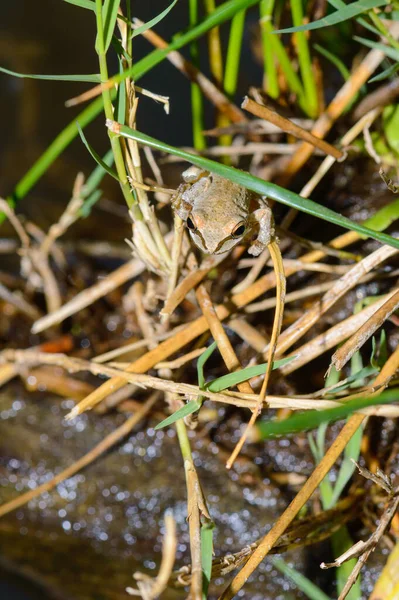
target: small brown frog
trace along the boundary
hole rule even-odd
[[[220,176],[193,166],[182,173],[184,183],[179,186],[176,197],[173,203],[173,208],[186,224],[193,242],[204,252],[210,254],[222,254],[229,251],[240,242],[257,233],[247,252],[257,257],[275,237],[274,219],[271,210],[266,201],[247,189]],[[256,201],[261,207],[251,212],[251,206]]]

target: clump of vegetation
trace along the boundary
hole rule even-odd
[[[2,218],[9,220],[18,237],[22,277],[13,291],[0,283],[0,301],[30,322],[35,344],[16,345],[11,324],[1,357],[0,380],[4,384],[20,374],[26,382],[34,369],[38,380],[55,367],[47,387],[57,392],[61,380],[70,392],[82,372],[102,379],[102,384],[87,386],[66,418],[71,420],[87,410],[128,412],[127,420],[82,458],[40,486],[2,503],[0,516],[10,513],[83,469],[151,417],[156,430],[175,427],[185,475],[190,547],[190,565],[174,564],[179,534],[172,513],[166,515],[162,558],[157,576],[135,573],[136,585],[127,592],[149,599],[167,595],[172,588],[187,588],[193,600],[214,597],[226,600],[237,595],[267,555],[330,539],[333,562],[323,558],[322,568],[336,568],[337,598],[364,598],[359,575],[371,552],[387,537],[399,502],[393,450],[398,441],[390,437],[382,455],[370,448],[371,425],[381,444],[384,419],[397,419],[399,352],[394,330],[399,304],[396,263],[399,245],[394,224],[399,216],[397,173],[399,141],[398,81],[399,49],[399,2],[380,0],[312,2],[269,0],[188,1],[188,27],[166,42],[154,30],[163,19],[172,19],[178,0],[174,0],[146,24],[135,16],[136,6],[116,0],[65,0],[77,10],[91,11],[95,23],[98,75],[25,75],[2,69],[8,75],[87,83],[90,88],[67,102],[68,107],[87,103],[1,203]],[[315,467],[276,522],[255,542],[222,555],[212,541],[215,527],[191,450],[200,437],[209,437],[209,419],[217,430],[226,416],[225,407],[235,412],[244,433],[231,430],[227,467],[234,470],[236,458],[252,461],[247,448],[266,449],[270,439],[280,435],[311,448]],[[189,163],[267,199],[275,212],[276,236],[257,257],[245,257],[249,233],[227,253],[205,255],[192,245],[187,230],[196,226],[171,209],[177,191],[167,179],[170,160]],[[132,221],[131,257],[96,283],[75,293],[66,275],[74,272],[59,240],[79,219],[89,219],[102,197],[102,179],[109,176],[117,181]],[[168,59],[191,85],[192,148],[173,147],[159,132],[159,140],[136,128],[142,95],[168,106],[174,100],[141,87],[141,77]],[[18,204],[78,135],[97,165],[88,177],[77,173],[70,201],[59,219],[45,233],[18,217]],[[347,164],[360,171],[366,165],[380,174],[387,200],[381,208],[369,203],[368,220],[347,218],[317,190],[332,188]],[[120,334],[102,336],[99,352],[83,355],[73,342],[80,312],[120,289],[119,318],[130,321],[138,339],[127,345]],[[242,58],[253,50],[247,41],[248,15],[258,23],[255,51],[262,59],[262,81],[253,81],[242,102],[239,78]],[[321,600],[330,596],[280,558],[272,563],[308,597]],[[99,114],[109,137],[110,150],[101,158],[84,130]],[[358,517],[367,524],[380,519],[365,539],[356,543],[348,523]],[[155,48],[135,61],[134,43],[142,35]],[[213,104],[215,120],[211,129],[204,124],[204,102]],[[199,40],[207,36],[207,75],[199,69],[205,62]],[[110,75],[108,57],[112,53],[119,63],[117,72]],[[388,564],[375,588],[381,599],[381,584],[387,577]],[[221,586],[220,577],[235,571],[233,579]],[[227,43],[222,40],[221,27],[229,31]],[[188,47],[190,60],[179,52]],[[284,314],[285,278],[288,286]],[[209,417],[206,406],[216,407]],[[334,466],[334,481],[327,476]]]

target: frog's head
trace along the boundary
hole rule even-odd
[[[204,210],[192,210],[187,217],[186,224],[193,242],[204,252],[210,254],[222,254],[228,252],[238,244],[245,236],[247,232],[247,222],[241,218],[234,218],[221,220],[217,218],[217,210],[214,215],[210,214],[204,214]]]

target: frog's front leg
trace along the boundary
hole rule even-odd
[[[261,206],[263,207],[254,211],[251,215],[250,221],[252,229],[258,228],[258,234],[256,238],[252,243],[248,251],[251,255],[258,256],[268,246],[275,236],[275,228],[273,215],[271,210],[264,199]]]
[[[208,172],[193,166],[191,166],[183,172],[182,176],[185,183],[181,184],[178,188],[175,196],[172,200],[172,206],[175,212],[179,215],[182,220],[186,222],[189,214],[193,208],[195,197],[189,193],[190,188],[203,177],[208,175]]]
[[[184,197],[184,193],[190,188],[190,184],[181,184],[177,189],[176,194],[172,200],[172,206],[173,210],[177,213],[182,220],[186,222],[189,214],[192,210],[193,206],[190,200]]]

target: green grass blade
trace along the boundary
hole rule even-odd
[[[158,430],[165,427],[170,425],[183,418],[199,410],[202,404],[203,403],[197,400],[192,400],[176,411],[171,415],[156,425],[154,429]]]
[[[387,5],[388,0],[359,0],[339,9],[323,18],[305,25],[287,28],[276,31],[274,33],[291,33],[314,30],[333,25],[353,18],[371,9]]]
[[[97,53],[101,52],[106,53],[110,45],[115,27],[116,21],[118,15],[118,11],[120,0],[105,0],[102,9],[103,35],[104,47],[100,48],[99,36],[97,33],[97,37],[95,46]]]
[[[273,558],[271,561],[274,566],[294,583],[298,589],[302,592],[311,600],[330,600],[330,598],[317,586],[306,577],[295,569],[286,564],[284,560],[276,558]]]
[[[83,187],[83,194],[84,198],[86,198],[85,202],[80,210],[82,217],[88,217],[91,208],[95,202],[92,196],[97,193],[98,189],[97,189],[101,182],[106,172],[101,165],[97,165],[97,166],[94,170],[89,176]],[[109,167],[113,166],[114,160],[114,155],[111,148],[104,156],[102,160]]]
[[[370,48],[379,50],[383,52],[387,56],[388,56],[397,62],[399,62],[399,50],[396,49],[379,42],[377,42],[358,36],[354,36],[353,39],[366,46]]]
[[[304,18],[303,13],[302,2],[295,0],[291,0],[290,4],[293,22],[297,30],[295,37],[299,66],[302,79],[307,109],[307,114],[312,118],[316,118],[318,111],[318,95],[309,48],[307,36],[300,28]]]
[[[340,385],[335,386],[331,393],[336,394],[340,392],[344,391],[350,387],[353,388],[363,385],[364,378],[378,374],[378,370],[369,366],[365,366],[367,367],[362,368],[355,373],[351,375]]]
[[[368,83],[371,83],[381,81],[386,79],[394,75],[399,69],[399,63],[397,63],[390,66],[380,73],[374,77],[369,80]]]
[[[346,526],[343,526],[333,534],[331,539],[332,551],[334,557],[338,557],[354,545],[354,541],[352,539]],[[337,596],[340,595],[357,562],[358,558],[353,558],[342,563],[336,570],[336,576]],[[351,589],[344,599],[346,600],[362,600],[361,580],[361,576],[359,575]]]
[[[197,151],[206,148],[206,140],[203,132],[205,128],[204,123],[204,101],[201,90],[197,82],[192,81],[190,85],[191,101],[191,116],[192,128],[193,146]],[[198,22],[198,0],[189,0],[189,23],[191,29],[196,26]],[[195,67],[199,68],[199,49],[198,42],[195,40],[191,42],[189,49],[191,60],[194,66]]]
[[[342,76],[345,81],[350,78],[350,72],[342,60],[340,59],[331,52],[324,48],[318,44],[314,44],[313,47],[317,51],[334,65]]]
[[[94,11],[95,11],[95,5],[94,1],[90,0],[63,0],[66,2],[76,6]]]
[[[199,357],[197,363],[197,368],[198,384],[200,389],[205,389],[205,383],[204,368],[205,364],[217,347],[217,343],[213,342]]]
[[[269,96],[273,98],[278,98],[279,94],[279,85],[277,71],[277,65],[275,59],[275,52],[272,51],[272,40],[279,39],[271,35],[273,27],[271,23],[275,0],[261,0],[259,6],[263,56],[264,66],[264,74],[266,81],[266,91]]]
[[[120,135],[130,138],[159,150],[182,158],[201,168],[215,173],[249,189],[262,196],[267,196],[286,205],[344,228],[355,231],[360,234],[399,249],[399,240],[388,235],[374,231],[312,201],[304,198],[275,184],[263,180],[250,174],[206,158],[194,155],[155,139],[145,134],[121,125],[120,130]]]
[[[362,427],[359,427],[347,444],[344,451],[344,455],[334,487],[330,506],[326,508],[334,507],[341,495],[345,487],[351,478],[356,467],[352,460],[358,461],[360,455],[361,443],[363,432]]]
[[[227,51],[224,81],[224,90],[231,98],[235,94],[237,87],[237,81],[240,63],[246,11],[244,10],[237,13],[233,18],[231,24],[229,40]]]
[[[61,75],[30,74],[24,74],[20,73],[7,69],[3,67],[0,67],[0,72],[19,78],[43,80],[44,81],[57,81],[74,82],[97,83],[101,81],[99,74],[83,74],[71,75],[67,74]]]
[[[203,585],[202,596],[203,600],[207,600],[209,584],[211,580],[213,552],[213,532],[215,525],[211,522],[207,522],[201,525],[201,560],[203,579]]]
[[[390,403],[399,401],[399,388],[398,388],[381,393],[378,397],[371,397],[358,398],[344,403],[340,406],[321,411],[313,410],[297,413],[283,421],[260,421],[256,426],[261,439],[265,439],[279,435],[286,435],[313,429],[324,423],[343,419],[354,412],[366,407]]]
[[[366,220],[364,224],[368,227],[376,231],[383,231],[391,225],[395,221],[399,218],[399,199],[392,202],[388,205],[379,210],[375,215]]]
[[[206,389],[212,392],[219,392],[233,386],[250,379],[250,378],[264,374],[268,363],[258,365],[252,366],[235,372],[229,373],[223,376],[213,380],[205,385],[205,389]],[[283,359],[277,360],[273,362],[273,370],[281,367],[292,361],[297,356],[292,356]]]
[[[89,152],[93,158],[101,168],[118,181],[119,181],[118,175],[108,166],[88,142],[84,134],[82,129],[78,122],[78,128],[80,136],[84,144]]]
[[[187,32],[177,36],[171,44],[164,50],[155,50],[138,62],[134,66],[115,78],[115,82],[120,82],[128,77],[132,77],[136,81],[154,67],[165,59],[170,51],[179,49],[205,33],[213,27],[221,24],[233,17],[236,12],[256,4],[258,0],[228,0],[219,7],[196,27]],[[59,134],[18,183],[9,201],[16,202],[25,197],[56,159],[78,134],[76,120],[80,123],[82,129],[91,122],[102,112],[103,108],[102,96],[95,100],[67,125]],[[4,215],[0,214],[0,224],[4,219]],[[111,90],[111,96],[115,97],[115,90]]]
[[[179,0],[173,0],[171,4],[168,7],[155,17],[149,21],[140,26],[139,28],[135,29],[132,35],[133,38],[143,33],[147,30],[153,27],[161,21],[170,12],[177,2]]]
[[[76,118],[71,123],[66,126],[54,140],[18,183],[15,188],[10,199],[15,202],[25,197],[30,190],[37,182],[61,153],[75,138],[78,134]],[[91,122],[101,111],[103,107],[102,98],[99,97],[79,114],[77,118],[82,128]],[[5,218],[0,213],[0,223]]]

